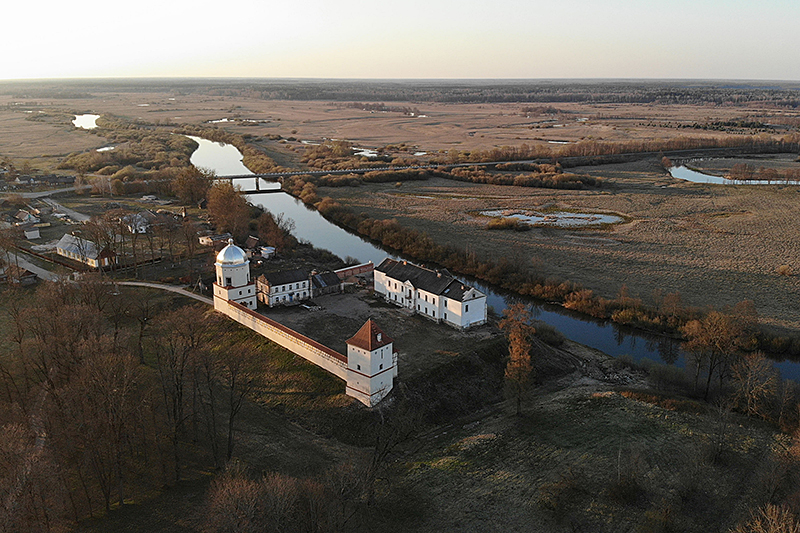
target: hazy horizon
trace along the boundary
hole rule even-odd
[[[800,3],[776,0],[756,4],[737,0],[674,0],[670,2],[615,0],[601,4],[584,0],[567,0],[557,3],[504,0],[488,4],[474,0],[407,1],[400,6],[383,1],[368,5],[351,0],[334,3],[309,0],[288,4],[238,0],[210,8],[198,3],[143,0],[134,6],[80,0],[74,3],[48,6],[32,15],[28,7],[17,2],[6,7],[6,20],[16,22],[5,27],[4,52],[0,58],[0,80],[131,78],[232,78],[414,80],[709,80],[800,81],[800,34],[793,28],[800,15]]]

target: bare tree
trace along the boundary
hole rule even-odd
[[[766,419],[770,418],[770,402],[776,398],[779,384],[779,374],[771,362],[760,351],[745,355],[732,366],[732,379],[735,390],[733,398],[734,405],[749,415],[761,417]]]
[[[184,219],[181,229],[181,233],[184,241],[189,262],[190,278],[192,281],[194,278],[194,257],[199,244],[198,239],[198,228],[196,223],[188,219]]]
[[[198,353],[207,348],[209,333],[203,307],[192,306],[180,308],[160,316],[161,339],[156,348],[156,359],[168,421],[173,452],[175,481],[180,480],[180,441],[184,436],[186,420],[194,414],[187,408],[188,400],[187,396],[193,389],[190,381],[194,375]]]

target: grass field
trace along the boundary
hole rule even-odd
[[[678,291],[687,305],[721,307],[752,299],[764,323],[779,329],[800,329],[800,309],[796,304],[800,289],[799,277],[778,275],[777,268],[785,264],[800,271],[800,235],[794,222],[800,215],[797,186],[721,186],[694,184],[670,178],[654,160],[574,169],[604,179],[604,187],[595,190],[566,191],[464,183],[438,179],[404,183],[399,189],[392,184],[365,184],[358,188],[320,188],[319,195],[328,195],[357,211],[375,218],[396,218],[402,225],[429,232],[436,241],[465,248],[492,258],[504,257],[545,274],[580,283],[606,297],[614,297],[623,285],[646,300],[656,288],[666,293]],[[579,229],[538,228],[525,232],[486,231],[486,218],[477,215],[479,211],[490,209],[536,209],[553,208],[620,213],[630,221],[602,229]],[[797,166],[793,155],[775,157],[775,165]]]

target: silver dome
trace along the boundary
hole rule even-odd
[[[233,239],[228,239],[228,245],[223,248],[218,254],[216,258],[216,262],[225,265],[238,265],[245,264],[248,260],[246,253],[242,249],[235,245]]]

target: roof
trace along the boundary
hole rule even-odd
[[[432,270],[404,261],[397,261],[386,257],[376,269],[389,277],[402,283],[409,282],[417,289],[456,300],[462,301],[467,292],[472,288],[453,277],[446,269],[438,270]]]
[[[245,248],[250,249],[255,249],[259,242],[259,238],[251,235],[247,239],[245,243]]]
[[[64,250],[85,258],[95,260],[98,258],[98,252],[97,247],[94,242],[74,236],[70,234],[64,234],[57,244],[55,248]]]
[[[307,273],[303,270],[299,269],[292,270],[266,273],[259,277],[259,280],[263,279],[268,285],[272,286],[283,285],[296,282],[307,281],[309,278]]]
[[[322,288],[340,285],[341,281],[336,273],[332,272],[324,272],[312,276],[312,283],[315,288]]]
[[[247,254],[240,248],[234,244],[233,239],[228,239],[228,245],[223,248],[217,255],[216,262],[223,265],[242,265],[248,262]]]
[[[346,341],[347,344],[366,350],[370,352],[390,344],[394,341],[380,329],[374,321],[370,317],[367,321],[354,336]]]

